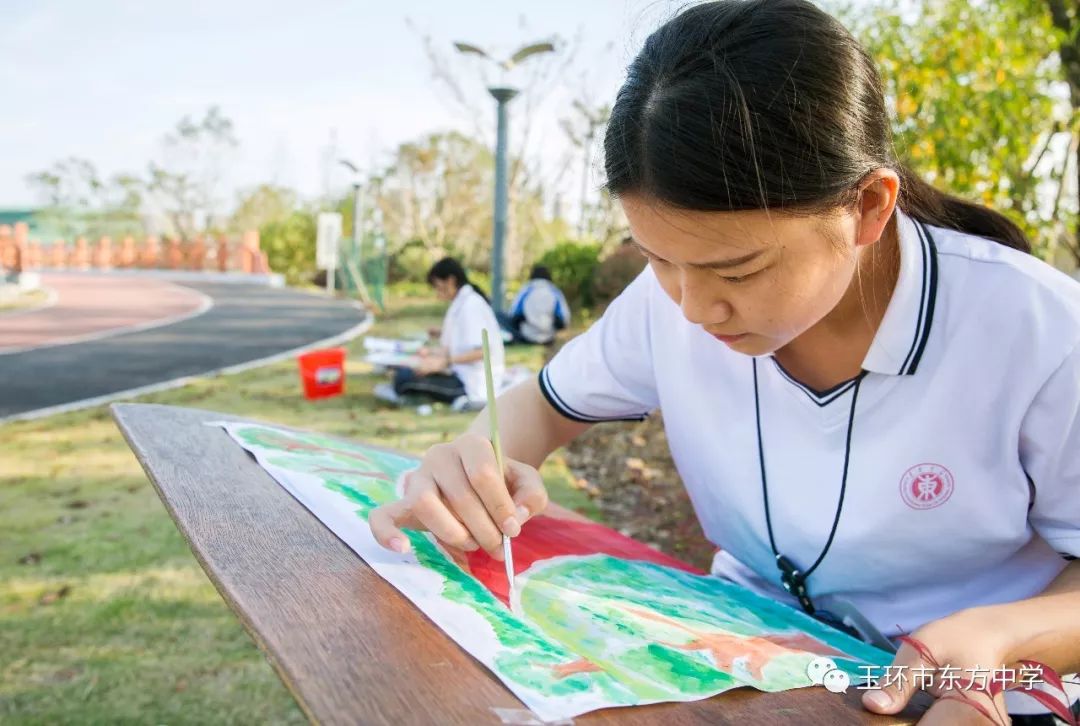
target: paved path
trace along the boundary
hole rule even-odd
[[[357,333],[367,314],[351,304],[294,291],[241,284],[183,282],[193,299],[206,295],[214,304],[203,313],[171,324],[112,335],[103,338],[0,355],[0,420],[42,409],[110,395],[262,359],[352,331]],[[12,322],[38,313],[10,318]],[[0,315],[0,330],[8,323]],[[121,316],[108,316],[115,323]]]
[[[195,290],[179,286],[160,279],[80,275],[49,274],[42,276],[42,283],[55,299],[46,307],[0,314],[0,354],[42,346],[98,337],[119,331],[164,324],[199,314],[209,308],[210,300]]]

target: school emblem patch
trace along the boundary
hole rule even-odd
[[[914,509],[923,510],[937,507],[949,500],[954,488],[954,480],[952,474],[943,466],[931,463],[924,463],[912,467],[905,472],[900,483],[900,491],[903,499],[907,505]]]

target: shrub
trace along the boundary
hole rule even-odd
[[[426,284],[426,277],[427,273],[436,260],[431,251],[427,248],[422,240],[412,240],[391,256],[388,274],[388,282],[392,283],[403,282],[416,282]]]
[[[270,269],[285,276],[290,285],[309,281],[316,270],[315,245],[317,231],[315,217],[309,213],[296,211],[284,219],[265,224],[259,229],[261,247],[267,256]]]
[[[537,262],[550,270],[553,282],[561,289],[572,307],[590,307],[593,303],[592,286],[601,248],[599,244],[588,244],[566,241],[559,244],[546,252]]]
[[[622,245],[601,261],[597,267],[593,280],[593,294],[594,302],[601,305],[605,305],[609,303],[616,297],[637,277],[647,264],[647,260],[635,249],[630,245]]]
[[[394,279],[392,276],[388,283],[389,287],[392,294],[402,297],[433,298],[435,294],[427,281],[427,273],[434,261],[424,265],[416,267],[416,272],[407,277]],[[487,273],[467,268],[467,272],[471,283],[481,289],[485,295],[491,296],[491,278]],[[393,271],[394,261],[390,263]],[[406,248],[411,247],[412,242]]]

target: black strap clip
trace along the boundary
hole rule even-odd
[[[781,573],[781,584],[786,591],[798,600],[804,611],[812,616],[815,612],[815,608],[806,588],[806,577],[795,565],[792,561],[782,554],[776,554],[776,561]]]

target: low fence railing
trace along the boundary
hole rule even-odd
[[[214,238],[198,237],[188,240],[166,237],[148,236],[140,240],[130,235],[116,241],[105,235],[92,242],[82,235],[71,241],[60,239],[47,244],[29,238],[27,223],[20,222],[12,226],[0,224],[0,266],[11,273],[44,269],[65,270],[159,269],[170,270],[235,272],[258,274],[270,273],[266,253],[261,250],[258,230],[245,231],[239,238],[224,236]]]

